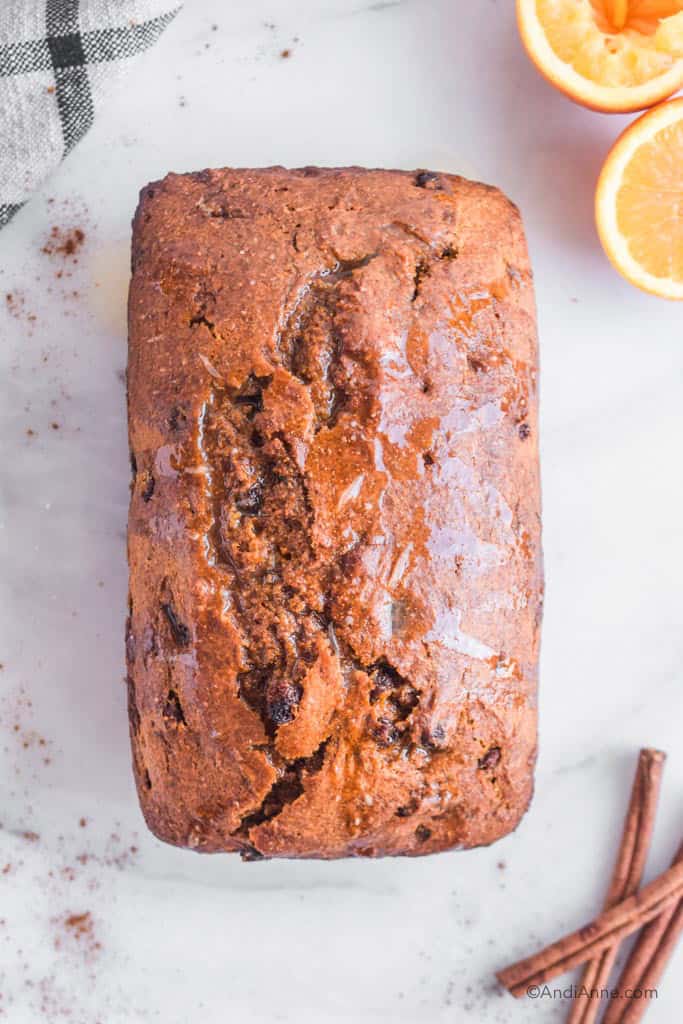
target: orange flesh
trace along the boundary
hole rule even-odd
[[[628,18],[628,0],[606,0],[604,5],[607,18],[614,30],[619,31],[624,28]]]
[[[547,42],[562,63],[568,65],[582,78],[605,90],[637,90],[662,77],[664,91],[661,96],[653,95],[648,98],[650,103],[676,89],[676,79],[667,82],[663,76],[683,70],[683,0],[525,0],[536,17]],[[566,88],[572,96],[572,86],[569,82]]]
[[[617,219],[619,230],[627,241],[632,257],[654,276],[683,281],[683,184],[681,170],[683,163],[683,120],[661,130],[639,148],[627,165],[617,199]]]
[[[661,19],[672,16],[680,12],[682,8],[681,0],[590,0],[594,10],[596,23],[602,32],[617,33],[626,28],[644,35],[652,35],[656,30]]]

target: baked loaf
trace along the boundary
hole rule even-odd
[[[515,827],[530,800],[535,751],[537,658],[542,593],[536,403],[537,352],[531,275],[518,211],[497,189],[438,173],[277,167],[259,170],[213,170],[170,176],[143,189],[134,222],[128,379],[132,488],[129,527],[130,603],[127,643],[129,704],[135,775],[144,816],[157,837],[202,851],[240,851],[245,858],[413,855],[490,843]]]

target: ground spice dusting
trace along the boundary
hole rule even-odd
[[[94,953],[101,949],[101,943],[96,940],[93,917],[90,911],[79,913],[73,913],[66,916],[63,920],[63,929],[85,947],[88,953]]]
[[[36,314],[27,311],[26,306],[26,299],[22,291],[14,290],[5,293],[5,303],[7,311],[16,320],[24,319],[31,323],[35,322],[37,318]]]
[[[33,807],[30,802],[31,781],[49,787],[46,752],[55,752],[53,742],[35,729],[33,702],[22,686],[7,690],[0,708],[0,745],[12,766],[5,779],[10,799],[24,796],[27,802],[17,821],[0,821],[0,906],[4,915],[0,920],[0,1022],[28,1019],[55,1024],[106,1024],[106,1012],[91,1005],[94,991],[106,1006],[111,996],[106,980],[104,935],[109,894],[116,882],[113,874],[131,869],[138,857],[137,832],[126,835],[118,821],[106,833],[97,835],[95,820],[87,813],[78,814],[57,834],[35,829]],[[25,927],[31,928],[42,956],[28,956],[22,933]],[[25,904],[15,898],[29,885],[36,900]]]
[[[85,241],[85,233],[81,227],[63,228],[55,225],[51,229],[49,237],[41,249],[44,254],[52,256],[74,257]]]
[[[49,851],[49,868],[32,877],[32,884],[52,903],[58,901],[64,908],[60,914],[50,919],[50,945],[54,951],[52,965],[36,968],[20,945],[3,950],[16,960],[16,973],[5,977],[0,967],[0,983],[7,981],[7,987],[0,990],[0,1021],[12,1016],[12,1010],[21,992],[28,993],[28,1005],[36,1015],[36,1020],[55,1022],[63,1019],[75,1024],[97,1024],[103,1019],[90,1016],[85,1003],[75,993],[73,985],[83,984],[89,989],[98,984],[104,950],[97,911],[73,905],[76,899],[99,899],[98,894],[106,880],[106,869],[124,870],[134,863],[139,847],[125,841],[118,832],[112,832],[101,846],[75,854],[75,842],[83,842],[83,830],[91,821],[84,816],[75,820],[73,829],[48,840],[29,830],[15,831],[14,835],[28,844],[39,844]],[[2,884],[21,884],[32,867],[31,859],[16,858],[0,862],[0,893]],[[0,919],[0,930],[9,923],[4,919]],[[12,934],[9,930],[4,941],[11,942]]]
[[[97,937],[94,919],[91,911],[69,912],[64,916],[53,921],[56,929],[56,935],[54,941],[54,948],[62,954],[77,954],[78,959],[82,959],[87,969],[91,968],[97,960],[103,946]],[[90,978],[94,981],[94,977],[89,969]]]
[[[46,201],[53,217],[58,214],[58,209],[62,209],[63,217],[67,222],[77,218],[79,223],[73,226],[62,226],[54,224],[43,244],[39,246],[39,252],[50,258],[53,264],[57,264],[54,270],[54,276],[56,280],[69,279],[79,272],[75,267],[79,262],[79,253],[86,240],[86,232],[82,224],[89,224],[88,211],[80,201],[66,200],[55,206],[55,200],[51,198]],[[28,326],[28,333],[31,337],[38,316],[30,307],[34,302],[34,296],[16,287],[11,287],[3,293],[6,312],[14,319],[25,322]],[[60,290],[60,297],[66,301],[67,306],[80,299],[80,291],[72,288],[64,280],[65,287]],[[54,293],[52,287],[41,286],[41,291],[48,296]],[[64,316],[73,316],[71,308],[64,309]],[[45,353],[42,358],[43,363],[48,362]],[[36,282],[40,282],[41,278],[37,275]],[[2,292],[0,292],[0,302],[2,302]]]
[[[79,938],[83,936],[92,934],[93,928],[92,918],[90,912],[69,915],[64,922],[65,927],[72,930],[75,935]]]

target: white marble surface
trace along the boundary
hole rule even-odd
[[[657,744],[671,753],[649,874],[665,865],[680,837],[683,796],[681,627],[683,351],[681,309],[633,291],[611,271],[596,242],[590,209],[596,173],[620,122],[582,111],[552,91],[529,66],[516,36],[510,2],[439,0],[369,3],[365,0],[195,0],[118,93],[86,142],[0,238],[0,383],[2,598],[0,662],[0,1009],[10,1024],[68,1020],[72,1024],[333,1022],[560,1021],[567,1009],[557,1000],[515,1002],[491,984],[494,969],[580,923],[596,909],[605,888],[639,745]],[[522,207],[535,264],[542,349],[542,432],[547,601],[542,664],[541,745],[535,802],[517,833],[490,849],[412,861],[243,864],[235,858],[200,856],[162,846],[145,831],[132,787],[122,676],[126,577],[124,536],[129,473],[124,419],[124,309],[130,220],[140,185],[165,173],[210,165],[353,163],[455,170],[501,185]],[[659,1024],[679,1024],[683,951],[672,965],[648,1019]],[[40,252],[53,225],[87,232],[77,264]],[[63,925],[65,916],[91,913],[93,934],[79,937]]]

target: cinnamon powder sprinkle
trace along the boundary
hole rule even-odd
[[[47,255],[58,255],[64,257],[74,257],[83,244],[86,236],[83,230],[79,228],[64,229],[57,226],[53,226],[50,232],[48,239],[41,249],[42,252]]]
[[[91,912],[85,912],[80,914],[72,914],[66,917],[63,925],[79,938],[92,935],[93,929],[93,922]]]

